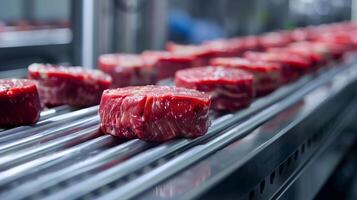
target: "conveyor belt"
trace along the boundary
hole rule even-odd
[[[107,135],[101,135],[98,130],[99,120],[97,113],[98,106],[70,112],[67,107],[42,112],[40,123],[30,127],[20,127],[13,129],[5,130],[0,133],[0,199],[76,199],[80,198],[121,199],[128,199],[136,197],[146,191],[212,155],[235,141],[248,135],[255,129],[276,116],[298,102],[308,94],[317,89],[333,83],[337,77],[344,80],[339,82],[336,92],[355,80],[357,74],[352,72],[354,60],[346,63],[340,64],[317,74],[308,75],[294,83],[283,87],[268,96],[258,99],[248,108],[238,112],[221,116],[215,116],[213,124],[206,135],[195,139],[179,139],[160,144],[146,142],[138,140],[123,141]]]

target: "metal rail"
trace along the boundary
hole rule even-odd
[[[52,117],[43,120],[38,122],[36,125],[30,126],[23,126],[7,130],[2,131],[0,135],[0,144],[14,140],[22,138],[39,133],[39,132],[47,130],[51,128],[55,128],[54,129],[58,128],[62,125],[64,125],[73,121],[74,120],[82,119],[86,117],[95,115],[98,111],[98,106],[94,106],[94,107],[84,109]]]

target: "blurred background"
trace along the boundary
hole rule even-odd
[[[253,0],[249,1],[241,0],[121,0],[80,0],[76,1],[66,0],[0,0],[0,70],[10,70],[26,68],[32,62],[67,63],[91,68],[96,66],[96,60],[99,54],[114,52],[140,52],[145,49],[162,49],[166,41],[175,41],[181,43],[198,43],[209,39],[251,34],[255,34],[278,29],[291,29],[295,27],[349,20],[353,17],[353,0]]]

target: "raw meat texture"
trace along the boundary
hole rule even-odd
[[[54,106],[66,104],[78,107],[85,107],[99,104],[101,96],[103,91],[111,86],[111,77],[108,75],[98,70],[91,70],[80,67],[72,67],[56,66],[48,64],[33,64],[28,67],[29,73],[29,78],[37,81],[40,98],[44,105],[49,106]]]
[[[233,111],[249,106],[254,96],[253,79],[253,75],[244,71],[236,69],[227,68],[219,67],[197,67],[199,68],[194,68],[182,70],[178,71],[175,76],[175,82],[176,86],[199,90],[206,93],[211,95],[212,99],[212,109],[219,111]]]
[[[171,42],[166,45],[167,50],[171,52],[185,54],[189,55],[195,58],[193,66],[196,67],[203,66],[208,64],[213,55],[208,51],[200,46],[188,45],[184,45],[176,44]]]
[[[99,111],[101,122],[101,130],[105,133],[113,135],[122,138],[137,138],[148,141],[164,141],[179,137],[184,137],[191,138],[203,135],[207,132],[210,122],[208,114],[211,102],[209,95],[200,92],[195,90],[170,86],[156,86],[150,85],[148,86],[134,86],[108,90],[104,91],[101,101]]]
[[[107,73],[112,77],[113,81],[112,87],[115,88],[119,87],[134,86],[146,85],[151,84],[155,84],[156,82],[155,74],[153,72],[152,67],[155,62],[151,59],[144,59],[142,56],[134,54],[106,54],[100,56],[98,60],[98,68]]]
[[[237,40],[231,39],[230,40],[224,39],[219,39],[215,40],[209,41],[203,43],[202,46],[207,51],[211,52],[213,58],[218,57],[233,57],[238,56],[242,54],[244,50],[244,45],[241,40]]]
[[[353,44],[354,31],[353,29],[348,31],[339,29],[339,27],[330,27],[331,30],[328,32],[322,32],[321,34],[313,35],[315,36],[311,39],[314,41],[322,42],[327,43],[341,45],[347,51],[352,50],[355,48]]]
[[[344,52],[345,54],[348,50],[348,47],[345,46],[340,44],[329,42],[324,41],[320,42],[320,41],[313,44],[322,48],[327,48],[329,52],[334,60],[340,60],[343,58]]]
[[[346,51],[351,50],[353,50],[353,40],[350,34],[346,32],[338,32],[334,33],[326,33],[322,35],[318,38],[317,37],[316,41],[326,42],[328,43],[337,44],[343,46]]]
[[[265,49],[277,47],[283,47],[287,45],[291,42],[291,39],[288,33],[284,32],[269,32],[271,33],[267,33],[259,37],[259,42],[262,48]]]
[[[323,56],[327,63],[333,60],[337,60],[341,58],[342,58],[344,52],[340,45],[336,44],[337,45],[327,43],[325,42],[300,42],[296,43],[293,43],[289,45],[289,48],[300,48],[309,49]]]
[[[311,63],[312,64],[311,71],[315,71],[327,63],[327,61],[324,56],[324,55],[316,53],[318,52],[313,52],[311,49],[307,48],[300,48],[286,47],[284,48],[271,48],[267,50],[268,52],[283,53],[288,53],[297,55],[309,60]]]
[[[190,55],[170,52],[164,51],[144,51],[142,55],[143,56],[145,60],[151,60],[150,62],[154,63],[153,65],[153,69],[156,76],[157,80],[160,80],[168,78],[173,78],[175,74],[175,72],[181,69],[190,68],[194,66],[194,63],[195,57],[194,57]]]
[[[270,93],[279,87],[281,82],[281,68],[280,64],[263,62],[260,61],[256,62],[250,61],[246,59],[237,57],[235,58],[217,58],[211,61],[211,66],[219,66],[238,69],[243,70],[250,73],[254,75],[254,83],[256,94],[256,96],[263,96]]]
[[[328,63],[328,57],[323,53],[318,51],[311,48],[303,48],[295,47],[297,48],[292,47],[288,47],[288,51],[292,53],[295,53],[300,55],[304,55],[308,57],[309,57],[315,68],[316,69],[320,68],[324,66]]]
[[[294,41],[304,41],[308,40],[309,35],[308,32],[307,28],[297,28],[299,29],[292,30],[290,33],[290,38]]]
[[[310,42],[295,42],[297,43],[292,43],[287,47],[290,49],[296,51],[306,51],[311,52],[311,53],[316,55],[316,57],[321,57],[321,59],[322,65],[326,65],[331,59],[332,61],[332,55],[331,50],[327,47],[329,46],[321,44]]]
[[[243,47],[244,51],[243,49],[242,55],[245,51],[259,51],[263,50],[263,48],[260,43],[259,41],[259,37],[257,36],[244,36],[246,37],[241,37],[236,39],[241,40]]]
[[[167,50],[172,52],[190,55],[191,56],[195,58],[194,65],[194,67],[204,66],[208,65],[211,59],[219,57],[230,57],[235,54],[222,42],[216,42],[218,41],[211,43],[207,43],[199,46],[189,45],[181,45],[173,43],[168,43],[166,46]]]
[[[1,79],[0,82],[0,127],[10,127],[22,125],[28,125],[37,122],[40,116],[41,105],[38,93],[35,82],[30,80],[24,79]]]
[[[278,52],[280,53],[272,52],[246,52],[244,55],[245,58],[249,60],[256,61],[260,61],[276,63],[280,64],[282,69],[282,83],[289,83],[294,81],[303,75],[311,69],[312,63],[307,59],[301,56],[293,54],[286,52],[287,53]]]

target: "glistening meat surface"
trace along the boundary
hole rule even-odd
[[[280,53],[274,52],[247,52],[245,53],[244,54],[244,58],[255,62],[259,61],[275,63],[281,65],[282,69],[282,82],[285,83],[290,83],[296,80],[306,73],[311,69],[312,65],[312,63],[308,59],[298,55],[286,52],[285,53],[279,52]]]
[[[25,79],[2,79],[0,82],[0,127],[6,127],[32,124],[38,121],[40,114],[41,104],[40,106],[40,101],[36,86],[34,81],[29,80]]]
[[[211,61],[211,65],[216,66],[220,66],[229,68],[238,69],[251,73],[254,77],[254,84],[256,92],[256,96],[262,96],[270,93],[276,89],[280,86],[281,76],[281,66],[278,64],[259,61],[257,62],[250,61],[246,59],[236,57],[234,58],[216,58]]]
[[[103,91],[111,86],[111,77],[108,75],[98,70],[91,70],[80,67],[72,67],[56,66],[48,64],[33,64],[28,67],[29,73],[29,78],[37,81],[40,97],[44,104],[48,106],[53,106],[65,104],[81,107],[91,106],[99,103]]]
[[[190,55],[164,51],[143,51],[142,56],[145,61],[153,64],[152,68],[157,80],[160,80],[168,78],[173,78],[175,74],[176,71],[187,68],[194,67],[195,56]]]
[[[219,67],[200,67],[196,68],[188,69],[178,71],[175,76],[175,82],[176,86],[194,89],[204,92],[212,96],[212,109],[219,111],[233,111],[249,106],[254,96],[253,75],[250,74],[241,70]]]
[[[153,70],[154,60],[150,59],[144,59],[142,56],[134,54],[103,54],[98,59],[98,68],[103,71],[107,73],[112,77],[113,81],[113,88],[131,86],[135,86],[152,84],[156,84],[156,75]]]
[[[108,90],[104,91],[101,101],[99,111],[101,122],[101,130],[105,133],[113,135],[122,138],[137,138],[148,141],[164,141],[178,137],[186,137],[190,138],[203,135],[207,132],[210,122],[208,114],[211,101],[209,96],[198,91],[184,88],[165,86],[150,86],[135,86]]]

